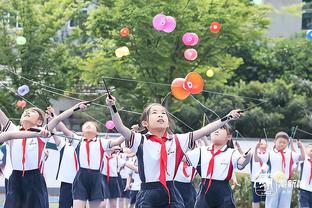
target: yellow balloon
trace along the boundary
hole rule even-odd
[[[122,50],[123,56],[126,56],[130,54],[130,52],[128,48],[129,47],[124,46],[124,47],[119,48]]]
[[[119,48],[118,47],[115,51],[115,53],[116,57],[121,58],[123,55],[123,51]]]
[[[206,73],[207,77],[213,77],[214,75],[214,71],[211,69],[209,69],[209,71],[208,69]]]

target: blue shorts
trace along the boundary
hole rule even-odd
[[[70,183],[61,182],[60,190],[59,201],[59,207],[64,208],[71,208],[73,205],[72,187],[72,184]]]
[[[266,197],[265,196],[265,192],[264,185],[261,183],[255,182],[257,183],[253,182],[252,183],[252,202],[256,203],[260,203],[261,201],[265,202]]]
[[[120,197],[121,195],[120,187],[118,181],[118,177],[109,177],[109,182],[107,182],[107,178],[106,175],[103,175],[104,189],[104,198],[107,199],[115,199]]]
[[[299,192],[299,207],[302,208],[311,208],[312,206],[312,192],[307,191],[302,189],[300,189]]]
[[[175,181],[174,180],[174,184],[177,189],[182,197],[183,199],[184,204],[185,208],[194,208],[196,199],[196,191],[192,183],[186,183]]]
[[[130,203],[131,205],[135,205],[136,203],[137,195],[139,191],[135,191],[131,190],[129,195],[130,197]]]
[[[22,171],[13,170],[8,182],[7,187],[7,194],[5,203],[4,207],[7,208],[26,208],[24,207],[31,208],[49,208],[48,199],[48,195],[46,183],[44,178],[38,169],[34,169],[36,170],[31,170],[25,171],[24,176],[22,176]]]
[[[77,173],[74,180],[73,185],[73,198],[74,200],[91,201],[103,201],[104,199],[104,187],[102,175],[99,170],[95,170],[80,168]]]

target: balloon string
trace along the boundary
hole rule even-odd
[[[299,128],[297,128],[297,131],[299,131],[308,135],[311,135],[312,137],[312,133],[306,131]]]
[[[191,94],[191,97],[199,104],[204,108],[209,111],[216,115],[220,120],[220,117],[216,112],[204,105]]]
[[[168,96],[172,93],[170,92],[172,91],[168,92],[166,96],[165,96],[161,102],[161,104],[162,106]]]

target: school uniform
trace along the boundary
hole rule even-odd
[[[59,163],[56,178],[59,181],[61,181],[59,199],[59,207],[66,208],[70,208],[74,205],[73,204],[72,185],[77,172],[79,168],[79,166],[77,156],[75,149],[71,144],[66,142],[65,140],[61,140],[61,142],[57,147],[57,148],[60,153]]]
[[[7,195],[4,207],[7,208],[31,207],[34,208],[48,208],[48,195],[46,183],[44,178],[39,169],[44,148],[48,138],[35,137],[37,138],[20,139],[7,141],[7,144],[10,149],[10,157],[13,171],[9,179],[7,186],[8,186]],[[11,121],[10,120],[4,128],[4,131],[18,131],[21,129],[15,125]]]
[[[111,155],[106,153],[104,154],[103,163],[102,176],[104,184],[104,198],[107,199],[115,199],[120,197],[121,196],[121,192],[120,187],[118,180],[118,170],[117,172],[118,166],[118,155],[114,154]]]
[[[234,169],[238,168],[238,160],[241,156],[239,152],[236,149],[228,148],[226,144],[221,150],[215,151],[213,144],[209,146],[204,146],[196,149],[188,153],[187,154],[190,164],[195,168],[202,179],[199,192],[196,199],[195,207],[198,208],[232,208],[236,207],[233,196],[232,190],[230,186],[229,182],[232,177],[233,171]]]
[[[264,165],[262,161],[258,162],[255,161],[255,160],[254,153],[250,162],[250,173],[252,185],[252,202],[256,203],[260,203],[261,201],[265,201],[265,195],[264,184],[260,181],[261,175],[264,170],[263,170],[265,163]],[[260,157],[264,157],[266,161],[267,160],[268,154],[267,152],[264,153],[258,152],[258,155],[264,155]]]
[[[125,191],[126,184],[127,178],[129,174],[132,171],[129,168],[124,165],[124,163],[128,161],[128,158],[126,154],[124,153],[120,153],[119,155],[118,164],[119,167],[118,168],[119,171],[118,176],[121,193],[121,198],[129,198],[130,191]]]
[[[126,146],[136,153],[138,160],[138,166],[140,178],[142,182],[141,185],[141,189],[137,196],[137,200],[136,207],[168,207],[177,208],[184,207],[183,203],[183,199],[173,184],[174,177],[184,154],[195,146],[192,133],[182,134],[177,134],[173,135],[165,133],[162,138],[158,138],[149,132],[146,134],[136,133],[132,132],[130,139],[126,141]]]
[[[10,151],[9,153],[10,148],[6,145],[8,144],[3,144],[0,149],[0,168],[5,179],[5,195],[7,195],[7,188],[8,180],[13,171],[11,162],[10,157]]]
[[[268,185],[265,204],[265,208],[272,208],[281,207],[285,208],[290,207],[291,203],[292,189],[292,185],[289,180],[292,178],[293,165],[299,161],[300,154],[293,152],[288,148],[282,151],[278,151],[275,149],[269,152],[267,159],[260,155],[259,156],[263,163],[267,163],[268,167],[268,173],[270,176],[270,182]],[[280,182],[273,179],[278,175],[283,175],[283,176]]]
[[[299,200],[299,207],[302,208],[311,208],[312,206],[312,159],[308,157],[300,164],[301,168],[300,179]]]
[[[73,145],[76,151],[79,167],[78,171],[73,182],[73,200],[92,201],[104,201],[104,186],[101,173],[104,151],[109,148],[109,139],[102,139],[98,137],[93,138],[92,140],[88,140],[83,137],[76,135],[72,135],[75,139],[73,141]]]
[[[192,182],[194,178],[196,173],[196,169],[191,166],[188,165],[186,161],[182,161],[179,166],[176,176],[174,179],[174,184],[181,196],[182,196],[185,208],[194,208],[196,197],[196,191]]]
[[[136,204],[137,196],[137,195],[140,190],[141,182],[139,174],[132,170],[131,170],[130,174],[133,182],[131,183],[130,188],[130,204],[132,205]]]

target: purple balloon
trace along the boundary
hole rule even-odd
[[[153,19],[153,26],[156,30],[161,31],[165,28],[166,22],[166,16],[164,14],[160,13],[160,14],[155,15]]]
[[[18,94],[21,96],[25,96],[28,92],[29,94],[29,90],[30,91],[28,86],[27,85],[23,85],[18,88]]]
[[[169,33],[170,33],[175,30],[176,26],[176,22],[175,18],[170,16],[166,16],[166,21],[165,26],[163,30],[164,32]]]
[[[106,122],[105,125],[106,128],[111,130],[111,129],[115,128],[115,125],[113,121],[111,120],[110,120]]]

